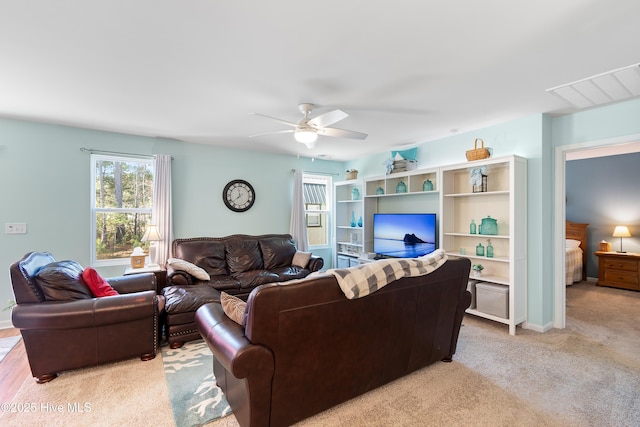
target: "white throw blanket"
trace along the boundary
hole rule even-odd
[[[447,256],[444,250],[438,249],[430,254],[417,258],[382,259],[361,265],[348,268],[330,269],[326,272],[334,275],[346,297],[350,299],[360,298],[374,292],[388,284],[403,277],[410,277],[426,275],[434,271],[447,261]]]

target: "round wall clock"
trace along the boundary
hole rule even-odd
[[[224,188],[222,196],[225,205],[231,210],[237,212],[243,212],[249,210],[253,205],[255,201],[255,192],[252,186],[246,181],[237,179],[229,182]]]

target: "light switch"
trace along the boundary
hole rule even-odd
[[[5,234],[26,234],[27,232],[27,224],[25,223],[5,223]]]

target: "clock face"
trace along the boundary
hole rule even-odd
[[[231,180],[225,187],[222,195],[225,205],[230,209],[236,212],[243,212],[249,210],[253,205],[255,201],[255,192],[252,186],[246,181],[237,179],[239,180]]]

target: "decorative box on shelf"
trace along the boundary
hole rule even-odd
[[[416,170],[417,168],[417,161],[415,160],[409,160],[403,159],[401,160],[394,160],[393,165],[392,173],[404,172],[409,171]]]

